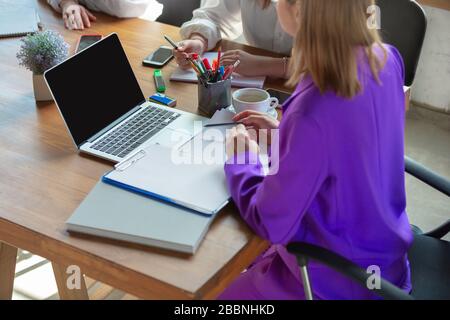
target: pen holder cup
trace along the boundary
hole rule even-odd
[[[213,83],[205,83],[203,79],[199,79],[198,86],[198,96],[199,110],[204,113],[211,117],[217,111],[223,108],[226,108],[230,106],[232,102],[231,99],[231,78]]]

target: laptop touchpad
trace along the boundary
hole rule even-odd
[[[167,128],[161,132],[148,142],[144,144],[146,145],[151,144],[157,144],[168,147],[177,146],[179,146],[183,144],[191,139],[193,135],[190,132],[181,130],[172,130]]]

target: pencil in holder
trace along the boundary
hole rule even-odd
[[[204,113],[211,117],[217,111],[221,109],[229,107],[232,103],[231,98],[231,78],[230,78],[216,82],[207,82],[202,78],[199,77],[198,86],[198,94],[199,110]]]

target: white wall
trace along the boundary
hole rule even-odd
[[[448,112],[450,112],[450,11],[441,9],[424,6],[426,12],[428,17],[428,28],[421,57],[412,91],[412,100],[420,104],[422,104]]]

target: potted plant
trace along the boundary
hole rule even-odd
[[[38,32],[34,34],[30,34],[21,40],[22,42],[20,49],[17,55],[20,64],[33,72],[33,86],[35,98],[36,101],[45,101],[52,100],[51,94],[44,80],[43,73],[47,70],[63,61],[67,58],[68,54],[69,45],[64,41],[63,37],[56,32],[47,29],[46,31]]]

